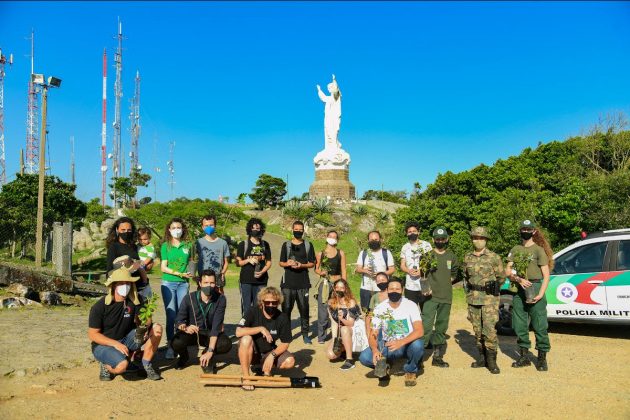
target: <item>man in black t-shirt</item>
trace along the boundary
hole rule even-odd
[[[281,250],[280,260],[279,265],[284,268],[284,273],[281,285],[284,301],[282,308],[290,319],[291,313],[296,302],[299,310],[301,321],[301,331],[303,338],[305,344],[312,344],[309,334],[309,300],[308,300],[310,285],[309,274],[308,269],[315,266],[316,258],[312,245],[303,239],[304,231],[304,224],[300,221],[295,221],[292,226],[293,234],[293,239],[284,243]]]
[[[144,302],[139,295],[136,289],[135,284],[138,279],[131,276],[128,270],[123,267],[113,271],[104,285],[108,288],[108,294],[96,302],[90,310],[88,336],[92,343],[92,351],[96,360],[100,362],[100,380],[107,381],[112,379],[113,375],[125,373],[131,365],[129,359],[134,351],[139,350],[145,341],[142,363],[148,379],[155,380],[161,379],[160,374],[153,368],[151,361],[158,348],[162,333],[162,327],[158,324],[151,324],[149,319],[149,330],[141,340],[137,342],[136,333],[137,317]]]
[[[248,237],[245,241],[239,243],[237,249],[236,264],[241,267],[240,278],[241,305],[242,315],[244,318],[250,308],[257,305],[256,300],[257,295],[260,290],[267,285],[269,276],[268,271],[271,266],[271,250],[268,242],[261,239],[265,232],[265,225],[259,218],[251,218],[246,225],[246,230]]]
[[[239,339],[238,355],[244,377],[249,376],[252,362],[260,361],[262,365],[262,371],[265,376],[269,376],[273,367],[280,369],[291,369],[295,363],[295,358],[288,350],[291,339],[290,321],[287,315],[279,310],[283,300],[282,294],[276,287],[266,287],[260,291],[257,297],[257,306],[252,307],[244,318],[240,321],[236,330],[236,335]],[[248,390],[255,389],[250,385],[243,385],[243,389]],[[276,344],[279,339],[280,343]]]

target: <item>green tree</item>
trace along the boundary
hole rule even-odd
[[[0,196],[0,242],[1,246],[12,245],[12,250],[15,251],[15,244],[19,242],[26,246],[35,242],[36,221],[37,217],[38,174],[18,174],[15,180],[3,186]],[[55,176],[46,176],[44,182],[44,234],[50,233],[54,222],[61,222],[72,221],[75,228],[82,226],[82,220],[86,216],[87,206],[74,196],[76,185],[65,183]]]
[[[249,194],[250,199],[257,205],[258,209],[263,210],[267,208],[273,208],[278,206],[282,203],[283,199],[287,192],[286,188],[286,184],[281,178],[277,178],[267,174],[261,174],[256,182],[256,185],[253,189],[251,194]]]
[[[371,189],[366,191],[363,195],[361,199],[364,200],[378,200],[403,204],[407,202],[407,193],[404,191],[389,191],[373,190]]]
[[[86,210],[85,223],[95,222],[99,227],[101,223],[109,217],[108,209],[111,207],[106,206],[103,208],[100,198],[94,198],[86,204]]]
[[[246,199],[248,194],[246,193],[240,193],[237,198],[237,204],[241,205],[245,205],[246,203]]]

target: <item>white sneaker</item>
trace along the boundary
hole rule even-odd
[[[170,347],[169,346],[166,352],[165,357],[165,358],[169,360],[172,360],[176,358],[176,356],[174,350]]]

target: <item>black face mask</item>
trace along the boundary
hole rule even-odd
[[[410,234],[406,237],[410,240],[408,241],[414,242],[418,239],[419,235],[414,233]]]
[[[370,241],[369,240],[368,245],[371,250],[378,250],[381,246],[381,245],[380,241]]]
[[[337,296],[337,297],[342,298],[345,296],[345,292],[343,291],[335,291]]]
[[[389,292],[388,295],[389,301],[394,303],[398,302],[402,298],[402,294],[397,292]]]
[[[435,242],[435,247],[438,249],[445,249],[447,246],[447,242]]]
[[[123,232],[118,234],[121,239],[126,243],[130,243],[133,239],[133,232]]]
[[[211,286],[202,286],[204,287],[200,287],[201,292],[205,295],[209,297],[210,297],[214,296],[215,292],[215,288]]]
[[[377,283],[377,287],[378,287],[380,291],[385,291],[387,288],[387,283]]]
[[[519,233],[521,234],[520,235],[523,240],[528,240],[532,238],[533,234],[533,232],[529,232],[523,231]]]
[[[261,231],[259,230],[252,230],[251,232],[251,236],[257,238],[261,237],[262,235],[261,236]]]
[[[303,237],[304,233],[303,231],[293,231],[293,236],[297,239],[301,239]]]
[[[264,306],[264,310],[269,316],[274,317],[275,317],[281,313],[280,309],[278,307],[274,306]]]

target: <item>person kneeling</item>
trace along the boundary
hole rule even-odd
[[[220,293],[216,283],[216,275],[214,270],[203,270],[201,277],[198,281],[198,290],[190,293],[183,299],[175,321],[177,331],[172,342],[172,348],[179,356],[176,369],[184,369],[189,359],[188,346],[195,345],[206,346],[200,358],[200,364],[204,373],[215,373],[214,364],[212,360],[214,355],[226,353],[230,351],[232,344],[230,340],[222,331],[226,306],[226,297]]]
[[[288,350],[291,339],[290,321],[286,313],[279,311],[283,301],[283,294],[276,287],[266,287],[257,294],[257,306],[252,307],[240,322],[236,330],[236,335],[239,339],[239,348],[238,353],[243,375],[249,377],[251,364],[258,362],[262,364],[262,373],[266,376],[270,376],[272,368],[289,369],[295,365],[295,358]],[[243,385],[243,390],[254,390],[253,385]],[[276,343],[279,338],[280,344]]]
[[[372,330],[368,338],[369,346],[360,355],[359,360],[365,366],[374,368],[374,374],[380,379],[387,379],[389,375],[389,366],[386,361],[406,357],[406,362],[403,367],[405,374],[405,386],[415,386],[418,368],[418,364],[424,354],[423,335],[423,327],[419,309],[417,305],[409,299],[402,297],[403,288],[400,279],[393,278],[387,283],[388,299],[376,306],[372,319]]]
[[[339,368],[342,370],[348,370],[354,368],[354,361],[352,357],[353,342],[352,342],[354,322],[361,322],[360,318],[360,308],[353,296],[349,286],[345,280],[341,279],[334,283],[334,294],[328,301],[328,312],[331,319],[334,339],[330,341],[327,351],[327,355],[330,361],[339,358],[345,351],[345,363]]]
[[[161,380],[159,372],[152,366],[151,361],[159,345],[162,334],[162,327],[158,324],[151,324],[151,320],[148,321],[148,331],[140,341],[136,337],[136,327],[139,323],[138,316],[141,307],[145,300],[137,292],[135,282],[139,279],[131,277],[128,269],[123,267],[112,271],[105,284],[108,289],[107,295],[96,302],[90,310],[88,336],[92,343],[92,351],[95,358],[100,364],[100,381],[110,381],[115,376],[132,370],[133,366],[129,359],[132,353],[141,349],[144,343],[142,364],[149,380]]]

